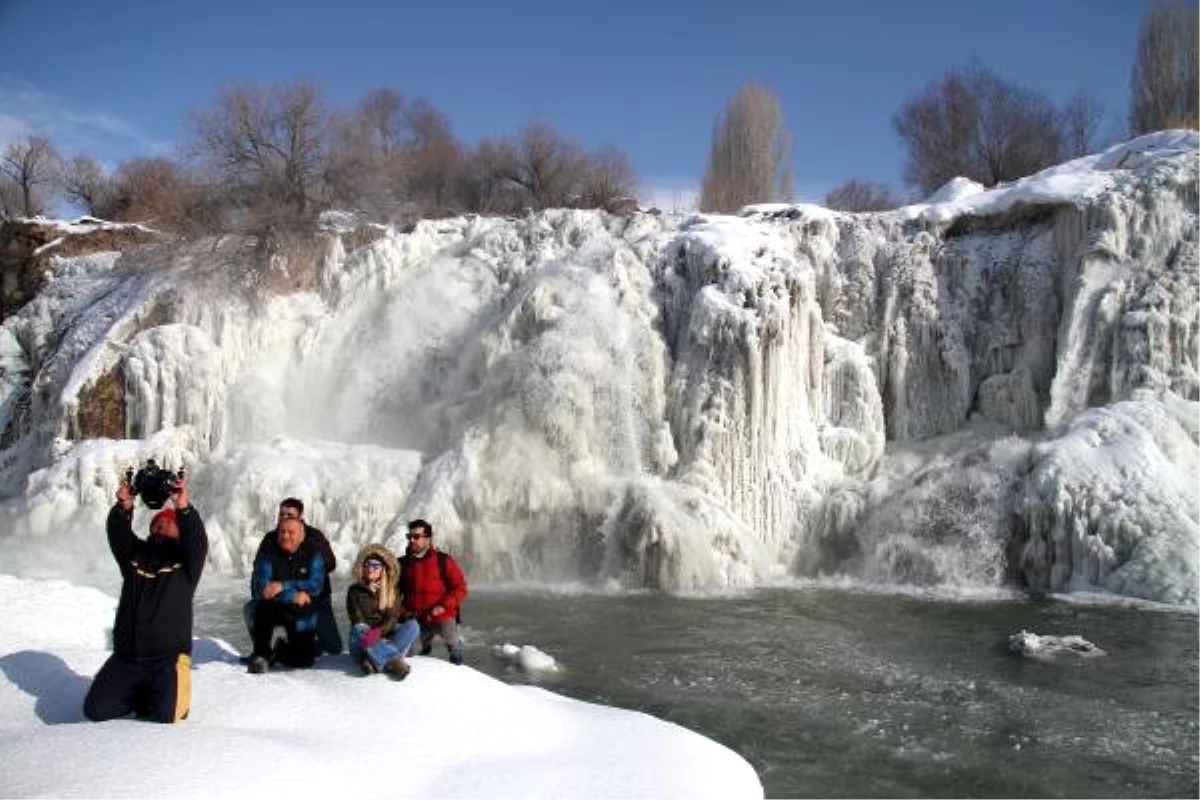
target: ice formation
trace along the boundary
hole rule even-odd
[[[1200,293],[1197,251],[1197,134],[1163,131],[989,191],[959,180],[922,205],[857,216],[804,205],[752,206],[736,216],[671,216],[555,210],[512,219],[470,217],[421,222],[409,233],[381,227],[362,245],[347,214],[327,219],[325,252],[307,289],[266,293],[243,286],[249,271],[235,244],[220,240],[55,260],[49,286],[0,327],[0,544],[15,560],[35,561],[38,543],[58,531],[91,541],[125,467],[147,457],[186,464],[210,527],[214,568],[241,573],[280,497],[299,495],[344,556],[381,537],[398,547],[405,520],[424,516],[478,581],[589,581],[598,585],[683,590],[734,587],[807,576],[955,587],[1027,586],[1037,591],[1099,590],[1190,606],[1197,602]],[[97,439],[81,418],[112,383],[123,388],[124,433]],[[295,265],[276,258],[268,267],[284,279]]]
[[[559,672],[559,666],[556,659],[533,645],[526,645],[520,646],[507,642],[502,644],[493,646],[492,651],[495,657],[515,666],[527,673],[544,672]]]
[[[1022,630],[1008,638],[1008,651],[1024,657],[1045,661],[1055,659],[1061,656],[1074,656],[1084,658],[1089,658],[1106,655],[1105,651],[1079,635],[1067,635],[1063,636],[1038,634]]]

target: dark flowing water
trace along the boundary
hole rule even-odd
[[[772,589],[729,597],[678,597],[655,594],[605,595],[536,591],[474,590],[464,612],[468,664],[508,682],[533,683],[574,698],[644,711],[693,729],[739,752],[756,768],[769,797],[1196,797],[1200,791],[1197,615],[1169,610],[1046,600],[958,601],[833,589]],[[1073,656],[1044,663],[1011,655],[1005,649],[1007,636],[1022,629],[1043,634],[1080,634],[1107,652],[1089,660]],[[241,648],[248,642],[240,621],[240,602],[217,583],[198,602],[197,635],[216,635]],[[561,672],[527,676],[491,654],[492,647],[506,642],[533,645],[557,658]]]

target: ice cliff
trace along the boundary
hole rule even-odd
[[[314,274],[300,277],[298,262],[279,254],[253,275],[237,242],[214,240],[54,259],[46,286],[0,327],[0,549],[31,572],[46,538],[63,533],[93,544],[121,472],[149,456],[190,469],[196,500],[209,519],[215,568],[243,572],[280,497],[300,495],[346,561],[367,540],[397,538],[407,518],[433,520],[442,545],[462,556],[475,580],[569,581],[682,590],[744,586],[801,576],[958,587],[1024,586],[1034,591],[1105,591],[1172,603],[1197,604],[1200,455],[1196,133],[1164,131],[988,191],[959,181],[927,204],[856,216],[805,205],[754,206],[733,217],[550,211],[517,219],[461,218],[423,222],[407,233],[328,218]]]

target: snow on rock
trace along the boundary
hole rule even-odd
[[[518,667],[523,671],[531,673],[540,672],[559,672],[559,665],[555,658],[532,645],[519,646],[511,643],[504,643],[493,647],[493,654],[497,657]]]
[[[1089,658],[1106,655],[1105,651],[1078,635],[1057,636],[1053,635],[1040,635],[1022,630],[1020,632],[1009,637],[1007,647],[1010,652],[1026,657],[1041,660],[1051,660],[1061,656],[1075,656],[1083,658]]]

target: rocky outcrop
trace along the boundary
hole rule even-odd
[[[125,380],[123,365],[119,363],[93,383],[81,389],[79,396],[77,419],[79,439],[98,438],[120,439],[126,436]]]
[[[11,219],[0,222],[0,322],[24,306],[46,283],[50,257],[69,257],[104,251],[122,251],[160,238],[160,234],[139,225],[111,223],[84,216],[72,223],[36,219]]]

